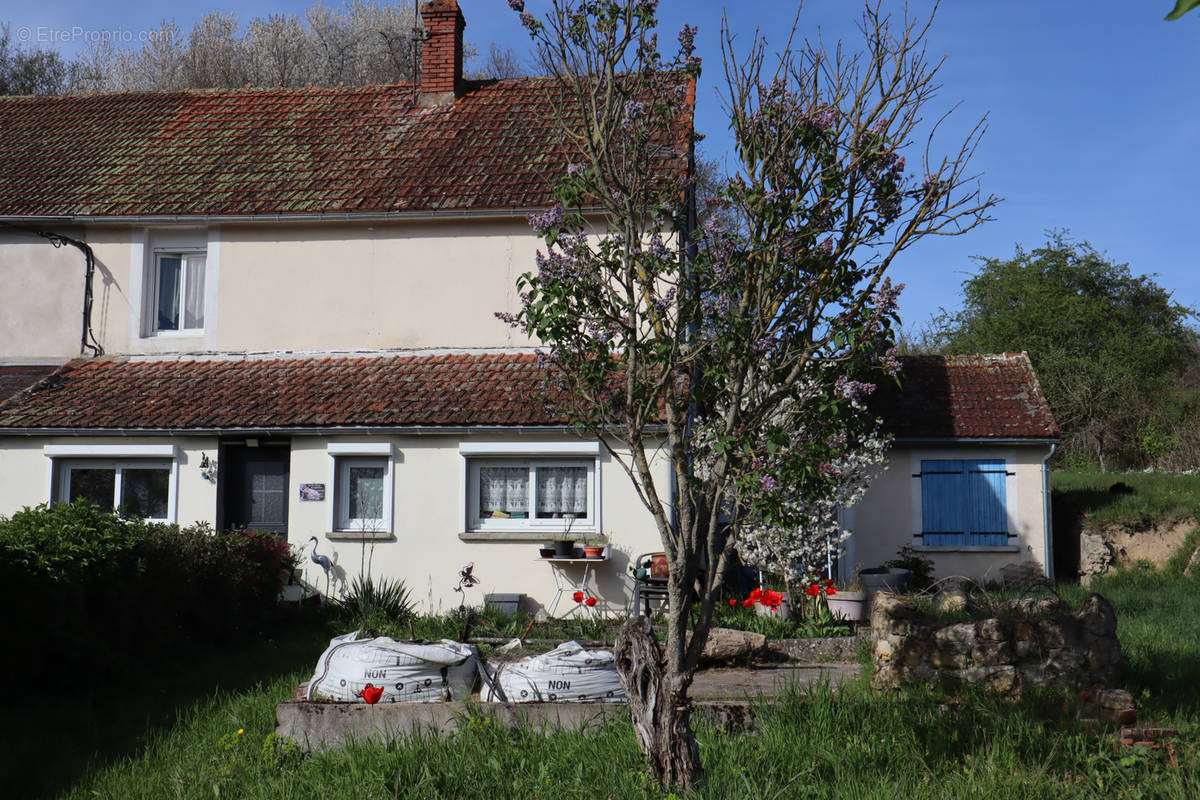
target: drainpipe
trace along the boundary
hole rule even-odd
[[[95,256],[91,248],[87,243],[61,234],[0,222],[6,227],[39,236],[47,240],[56,248],[68,245],[75,247],[83,253],[85,260],[85,273],[80,350],[81,356],[90,350],[93,356],[102,356],[104,352],[91,327],[91,317],[93,302],[93,280],[95,269]]]
[[[1056,451],[1057,444],[1051,442],[1049,451],[1042,461],[1043,481],[1043,489],[1045,556],[1045,574],[1048,580],[1054,581],[1053,553],[1052,548],[1053,539],[1052,532],[1051,483],[1048,462]]]

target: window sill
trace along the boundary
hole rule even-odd
[[[1017,545],[944,545],[940,546],[932,545],[919,545],[912,548],[915,552],[939,553],[952,552],[979,552],[983,553],[994,552],[1001,552],[1012,553],[1021,552],[1021,547]]]
[[[391,531],[334,531],[326,534],[327,538],[331,540],[352,541],[389,541],[395,539]]]
[[[561,532],[547,532],[532,530],[483,530],[459,533],[458,537],[463,541],[524,542],[551,542],[561,540],[570,540],[581,542],[589,537],[597,534],[593,531],[574,531],[570,534],[565,535]]]

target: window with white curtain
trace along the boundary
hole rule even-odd
[[[594,529],[596,504],[595,459],[530,460],[526,459],[473,459],[468,459],[468,526],[474,530],[500,529],[505,530],[525,529],[551,531]]]
[[[207,259],[204,251],[156,251],[153,272],[152,311],[152,331],[156,333],[202,332],[204,328],[204,305]]]

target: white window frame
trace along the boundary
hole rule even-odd
[[[376,536],[390,536],[393,530],[393,509],[395,452],[391,443],[331,443],[327,445],[327,452],[330,458],[330,497],[328,523],[330,533],[348,535],[352,538],[372,538]],[[348,487],[350,466],[375,465],[384,464],[382,518],[377,520],[349,519],[349,500]]]
[[[149,521],[172,523],[176,522],[178,474],[179,459],[177,449],[172,445],[45,445],[42,452],[51,462],[50,486],[47,495],[51,502],[69,502],[69,474],[72,469],[80,468],[97,469],[115,469],[115,473],[113,509],[118,511],[124,469],[162,468],[165,464],[168,470],[167,516],[159,518],[150,518]]]
[[[204,334],[208,315],[208,256],[206,247],[163,247],[154,249],[151,258],[149,288],[147,300],[148,332],[150,336],[196,336]],[[176,329],[159,329],[159,297],[160,265],[162,257],[175,257],[181,259],[180,281],[179,279],[180,327]],[[191,259],[197,256],[204,256],[204,265],[198,268],[205,270],[205,288],[200,299],[202,320],[199,327],[189,328],[183,327],[186,311],[188,275],[191,270],[196,268]]]
[[[537,468],[582,467],[587,469],[588,498],[586,519],[575,519],[569,526],[569,533],[595,533],[602,530],[601,509],[600,442],[564,442],[558,443],[512,442],[483,443],[465,442],[459,445],[462,462],[462,483],[460,495],[461,528],[464,533],[521,533],[535,535],[539,538],[552,539],[568,530],[567,519],[540,519],[536,518]],[[529,471],[529,517],[525,519],[480,519],[479,514],[479,468],[486,467],[526,467]]]

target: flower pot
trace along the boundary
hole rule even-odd
[[[547,558],[554,557],[557,551],[554,547],[543,547],[539,549],[540,556],[543,558]]]
[[[555,557],[560,558],[573,558],[575,555],[575,542],[572,540],[557,540],[554,542],[555,550]]]
[[[835,617],[847,621],[857,622],[866,619],[866,594],[862,591],[839,591],[833,595],[827,596],[826,600],[830,611]]]
[[[584,546],[583,548],[584,556],[588,558],[599,558],[603,555],[604,547],[602,546]]]
[[[908,569],[879,567],[861,570],[859,575],[866,598],[866,611],[870,613],[874,597],[877,592],[882,590],[898,594],[903,592],[906,587],[910,573]]]

